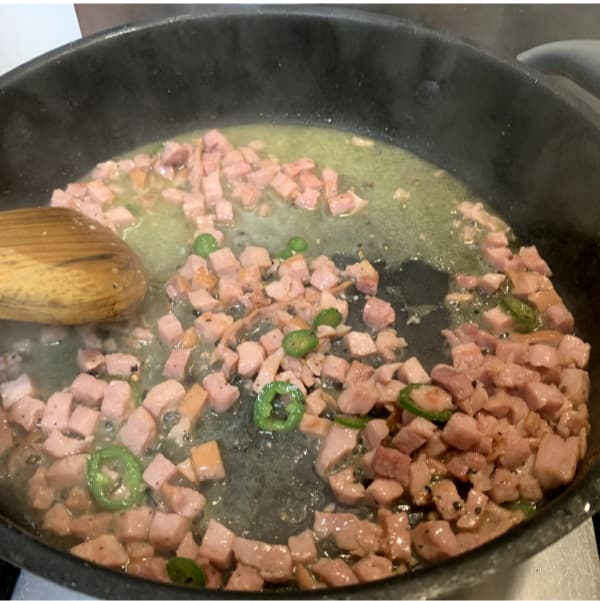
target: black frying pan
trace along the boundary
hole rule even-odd
[[[198,128],[259,121],[293,122],[335,127],[373,136],[404,147],[454,173],[490,202],[526,243],[535,243],[554,270],[556,287],[575,315],[579,334],[592,343],[591,374],[593,389],[590,404],[592,432],[588,451],[574,483],[552,501],[536,517],[480,549],[438,565],[386,581],[353,588],[298,595],[306,597],[406,598],[443,596],[521,561],[555,541],[600,508],[600,398],[597,388],[600,377],[600,321],[596,313],[600,294],[600,168],[600,122],[526,69],[448,37],[393,18],[331,8],[222,8],[201,16],[105,32],[46,55],[0,78],[0,196],[3,209],[47,200],[52,189],[81,176],[97,162],[142,144]],[[43,544],[14,518],[19,508],[3,506],[0,518],[0,554],[7,560],[61,584],[102,597],[149,598],[198,598],[200,593],[141,580],[86,563]],[[203,598],[250,597],[258,596],[205,591]]]

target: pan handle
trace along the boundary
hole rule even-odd
[[[548,43],[532,48],[521,53],[517,56],[518,60],[547,74],[564,76],[598,98],[600,98],[600,40],[585,40],[568,40]]]

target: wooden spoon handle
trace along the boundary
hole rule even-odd
[[[77,324],[115,318],[133,310],[144,299],[148,284],[146,274],[137,256],[116,234],[98,223],[70,209],[43,207],[0,212],[0,318],[43,323]]]

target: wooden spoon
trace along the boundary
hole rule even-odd
[[[122,239],[107,228],[71,209],[43,207],[0,212],[0,319],[71,325],[111,319],[129,314],[141,303],[147,291],[148,281],[140,260]]]

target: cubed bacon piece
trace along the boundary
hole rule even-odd
[[[519,250],[518,255],[525,266],[528,270],[536,272],[546,276],[553,275],[547,263],[541,258],[536,247],[534,245],[529,247],[521,247]]]
[[[263,579],[268,582],[285,582],[291,578],[293,574],[293,566],[290,551],[286,545],[267,545],[262,554],[260,570],[260,574]]]
[[[66,497],[65,502],[66,507],[71,511],[77,514],[81,514],[88,513],[93,510],[93,501],[86,483],[84,485],[85,479],[83,475],[81,478],[81,482],[70,489]]]
[[[251,209],[255,208],[259,201],[261,192],[257,186],[251,183],[239,182],[235,182],[231,194],[232,198],[239,201],[242,206],[247,209]]]
[[[231,151],[234,148],[225,135],[219,129],[212,129],[205,133],[203,137],[203,146],[208,151],[218,151],[219,153],[223,153]]]
[[[549,328],[559,330],[564,333],[567,334],[572,332],[574,327],[574,319],[572,314],[567,309],[564,304],[560,303],[549,307],[543,314],[543,318],[544,322]]]
[[[63,503],[55,503],[45,515],[42,525],[42,529],[57,535],[60,536],[66,536],[70,534],[71,513]]]
[[[72,398],[72,393],[56,392],[49,397],[44,409],[41,425],[42,430],[47,433],[53,429],[57,429],[64,432],[67,428],[68,420],[71,412]]]
[[[111,202],[114,198],[115,194],[107,185],[102,182],[97,180],[94,180],[87,183],[87,190],[89,197],[93,202],[101,205],[107,203]]]
[[[298,427],[301,432],[307,435],[322,438],[326,436],[330,429],[332,424],[331,420],[320,418],[318,416],[305,413],[302,418]]]
[[[215,207],[216,223],[219,225],[232,226],[234,223],[234,211],[233,206],[231,202],[226,200],[217,200]]]
[[[357,444],[359,431],[355,429],[342,427],[334,423],[321,445],[316,462],[316,471],[321,477],[325,476],[327,472],[338,464],[353,451]]]
[[[379,331],[376,338],[376,347],[377,353],[381,355],[385,360],[394,362],[396,359],[396,355],[395,351],[405,348],[407,344],[404,338],[398,337],[396,331],[390,328],[386,328],[386,329]]]
[[[183,201],[185,194],[183,190],[176,188],[167,188],[161,192],[161,197],[168,202],[175,205],[179,205],[183,203]]]
[[[517,500],[519,496],[518,486],[519,480],[518,476],[505,468],[497,467],[491,478],[492,488],[489,493],[490,498],[496,503],[503,503]]]
[[[389,433],[389,428],[385,419],[371,419],[362,431],[362,438],[367,449],[373,449],[379,446]]]
[[[436,426],[431,422],[421,417],[416,417],[409,423],[401,428],[392,440],[392,445],[405,454],[410,455],[417,449],[426,444],[436,430]]]
[[[455,535],[452,530],[448,522],[440,520],[431,520],[420,524],[411,531],[413,546],[418,555],[428,561],[436,561],[446,559],[460,554],[461,550]]]
[[[555,348],[549,345],[543,344],[533,344],[528,346],[527,357],[527,362],[531,365],[535,367],[553,368],[560,364],[562,357],[561,353]]]
[[[253,148],[250,145],[246,147],[242,147],[239,149],[245,161],[251,164],[257,164],[260,160],[260,158],[256,152],[257,149]]]
[[[155,421],[151,413],[143,407],[137,407],[131,414],[124,425],[119,432],[118,439],[135,454],[139,455],[150,445],[157,435],[157,430]]]
[[[458,400],[464,400],[471,396],[475,391],[471,379],[465,374],[447,365],[439,364],[431,370],[431,377],[434,382],[442,386],[451,393],[454,398]]]
[[[203,175],[207,176],[215,172],[219,171],[221,159],[221,153],[217,150],[215,151],[202,152],[202,161]]]
[[[89,374],[79,374],[74,380],[70,387],[70,391],[74,400],[90,405],[98,405],[103,397],[105,389],[107,385],[106,381],[100,380]]]
[[[323,512],[315,511],[314,518],[313,530],[315,534],[319,539],[323,539],[333,535],[346,527],[350,522],[359,520],[356,515],[349,513],[341,513]]]
[[[528,406],[533,411],[541,411],[545,413],[554,413],[562,408],[565,399],[558,388],[554,384],[549,385],[541,382],[527,382],[522,389],[522,395]]]
[[[327,404],[323,397],[323,392],[321,389],[317,388],[307,395],[306,400],[306,413],[317,416],[321,414],[326,408]]]
[[[104,366],[104,355],[99,349],[79,349],[77,353],[77,364],[80,371],[87,372],[100,371]]]
[[[207,207],[214,207],[218,201],[223,200],[223,191],[220,180],[220,174],[218,169],[201,178],[202,179],[202,187]]]
[[[366,489],[366,496],[379,506],[389,506],[395,503],[401,498],[404,492],[404,488],[400,482],[392,479],[376,478],[369,485]]]
[[[454,367],[459,371],[468,371],[479,367],[484,362],[484,357],[481,348],[476,344],[472,342],[466,342],[452,346],[451,353]]]
[[[190,558],[188,559],[196,560],[199,555],[199,545],[195,541],[192,532],[188,532],[184,537],[181,542],[176,551],[176,556],[179,557]]]
[[[235,534],[230,530],[215,520],[210,518],[200,548],[201,555],[207,558],[217,567],[221,569],[225,569],[229,568],[233,554],[233,545],[236,538]]]
[[[262,270],[270,268],[272,263],[268,250],[266,248],[257,246],[248,246],[241,252],[240,259],[241,265],[246,268],[255,266]]]
[[[321,264],[315,269],[313,271],[310,278],[311,285],[321,291],[328,290],[334,286],[339,282],[339,276],[336,268],[326,264]]]
[[[417,358],[411,357],[402,364],[398,371],[398,377],[405,382],[412,384],[414,383],[425,384],[429,383],[431,379]]]
[[[393,561],[402,561],[408,563],[412,561],[411,550],[411,533],[407,512],[397,512],[393,513],[386,509],[380,509],[378,513],[378,518],[383,528],[384,546],[384,554]]]
[[[152,387],[144,399],[143,406],[146,409],[157,419],[167,411],[172,409],[185,397],[185,388],[177,380],[169,379],[158,384]]]
[[[183,539],[185,535],[190,529],[190,521],[175,513],[169,513],[155,512],[151,522],[148,534],[148,539],[150,543],[160,550],[169,551],[175,551]]]
[[[180,402],[178,406],[178,410],[181,415],[188,418],[192,424],[195,424],[204,409],[208,394],[206,390],[196,383],[187,391],[184,397]]]
[[[510,249],[506,247],[492,247],[482,249],[483,256],[487,263],[499,271],[506,271],[511,264],[512,253]]]
[[[225,478],[225,470],[222,461],[217,440],[213,440],[202,444],[192,447],[190,451],[192,464],[200,482],[206,480],[217,480]]]
[[[161,453],[157,453],[143,473],[143,478],[147,485],[154,490],[159,490],[163,484],[169,481],[177,472],[176,466]]]
[[[307,529],[297,535],[288,537],[288,545],[292,559],[296,563],[309,564],[317,560],[317,550],[313,533],[312,531]]]
[[[192,254],[187,257],[185,264],[180,268],[179,267],[178,273],[186,279],[191,280],[196,272],[201,269],[206,269],[208,266],[207,261],[203,258],[198,255]]]
[[[483,320],[487,327],[489,327],[493,333],[498,334],[504,332],[513,330],[515,326],[513,318],[499,307],[496,307],[484,312],[482,316]]]
[[[496,356],[503,361],[508,362],[513,362],[521,364],[527,362],[528,356],[528,345],[522,342],[506,339],[497,341],[496,350]]]
[[[319,202],[320,192],[318,188],[314,187],[307,187],[294,198],[294,204],[299,207],[306,210],[313,211],[318,208]]]
[[[478,285],[481,290],[487,294],[493,294],[501,287],[507,277],[503,274],[491,273],[487,273],[479,278]]]
[[[279,168],[275,166],[270,166],[268,167],[261,167],[247,174],[246,177],[247,181],[258,189],[261,190],[270,185],[279,171]]]
[[[160,155],[160,161],[161,165],[179,167],[186,163],[190,154],[190,149],[188,145],[172,141],[166,141]]]
[[[562,356],[563,364],[569,366],[573,366],[584,370],[588,365],[590,352],[591,348],[590,344],[584,342],[578,337],[566,334],[562,339],[557,350]]]
[[[378,298],[370,296],[367,296],[367,301],[363,308],[362,315],[363,322],[370,328],[376,331],[381,330],[393,324],[396,318],[394,309],[391,304]]]
[[[167,560],[162,557],[145,557],[134,561],[132,557],[127,565],[126,572],[143,579],[152,581],[170,583],[170,579],[166,570]]]
[[[226,177],[230,180],[239,180],[242,176],[247,174],[252,170],[252,166],[243,160],[237,160],[239,161],[232,162],[228,164],[223,168],[223,172]]]
[[[206,312],[195,320],[194,325],[200,339],[209,343],[214,343],[218,341],[227,329],[227,328],[233,324],[233,317],[223,313],[218,313]]]
[[[86,454],[75,454],[59,459],[49,466],[45,474],[45,482],[52,488],[61,491],[85,482],[85,469],[88,457]]]
[[[95,433],[99,418],[100,412],[79,404],[74,410],[68,422],[68,429],[85,437],[93,435]]]
[[[343,273],[344,276],[349,277],[354,281],[357,289],[365,294],[375,296],[377,292],[379,277],[378,273],[369,261],[363,259],[363,261],[349,265],[348,265]]]
[[[260,337],[260,342],[268,356],[275,352],[281,347],[284,336],[282,332],[279,328],[275,328]]]
[[[178,342],[183,334],[183,328],[181,323],[177,317],[172,313],[168,313],[160,318],[157,323],[158,334],[161,341],[168,346],[172,346]]]
[[[370,381],[371,385],[373,384],[372,379],[376,370],[371,366],[358,361],[352,361],[349,368],[344,381],[344,387],[349,388],[356,384]]]
[[[567,368],[562,370],[560,377],[559,389],[568,401],[575,406],[588,401],[590,389],[590,381],[588,373],[583,370],[572,368]]]
[[[192,349],[188,348],[183,348],[179,349],[173,349],[170,354],[165,364],[163,371],[163,376],[170,379],[177,380],[184,380],[186,373],[186,367],[189,360]]]
[[[190,488],[179,486],[175,486],[165,483],[160,488],[160,493],[168,508],[182,517],[190,520],[195,518],[203,511],[206,501],[204,496],[197,491]]]
[[[323,188],[323,182],[311,171],[302,171],[298,176],[298,182],[301,190],[306,191],[310,189],[315,189],[317,192]]]
[[[550,490],[569,483],[574,477],[579,456],[579,445],[577,437],[570,437],[564,440],[558,435],[549,432],[541,440],[535,459],[533,473],[544,490]]]
[[[311,566],[312,571],[328,586],[335,587],[347,586],[359,583],[359,580],[347,563],[342,558],[332,559],[322,558]]]
[[[54,502],[56,495],[56,490],[48,485],[45,477],[46,471],[46,467],[41,467],[36,470],[34,474],[29,480],[27,486],[27,500],[30,506],[35,509],[44,511],[49,509]]]
[[[351,385],[340,394],[337,400],[339,409],[344,413],[366,415],[374,406],[378,400],[378,393],[371,380],[366,382],[360,382]]]
[[[271,187],[281,196],[286,200],[294,197],[298,194],[299,190],[296,182],[284,173],[280,172],[274,176],[270,183]]]
[[[294,278],[304,283],[308,283],[310,278],[310,274],[306,260],[303,255],[297,254],[287,259],[281,263],[278,269],[278,274],[280,278],[287,276]]]
[[[105,534],[95,538],[84,542],[71,548],[70,552],[74,555],[88,561],[108,567],[117,568],[121,568],[126,565],[129,560],[127,553],[124,548],[114,535],[110,534]]]
[[[470,290],[476,288],[479,280],[478,276],[461,273],[457,273],[454,277],[455,280],[460,289],[465,290]]]
[[[453,410],[455,408],[450,395],[444,390],[438,386],[428,385],[425,384],[413,390],[410,395],[411,400],[422,410],[432,413],[436,413],[449,410]]]
[[[109,223],[118,228],[124,228],[130,226],[135,222],[135,218],[133,214],[125,207],[120,206],[109,209],[105,212],[105,216]]]
[[[259,592],[263,590],[264,580],[260,575],[259,571],[255,568],[238,562],[235,569],[231,574],[225,587],[225,590],[234,591],[255,591]]]
[[[50,456],[58,459],[70,455],[74,455],[89,450],[93,439],[89,437],[83,440],[67,437],[57,430],[52,430],[43,445],[44,451]]]
[[[330,211],[333,216],[342,215],[347,215],[355,213],[368,204],[366,200],[360,197],[350,190],[332,197],[327,197],[328,206]]]
[[[208,400],[210,408],[214,411],[221,413],[228,410],[239,398],[240,392],[236,386],[231,385],[226,381],[225,376],[222,372],[217,372],[207,375],[203,380],[203,385],[208,394]],[[238,370],[239,372],[239,363]]]
[[[504,247],[508,246],[508,239],[505,232],[501,231],[493,231],[487,233],[481,243],[481,248],[497,248]]]
[[[117,421],[123,420],[131,408],[132,404],[132,392],[130,384],[126,381],[114,380],[109,382],[105,388],[101,408],[101,412],[106,418]]]
[[[355,563],[352,569],[358,578],[360,582],[371,582],[387,578],[391,576],[393,572],[393,566],[391,561],[385,557],[372,554],[361,559]]]
[[[328,480],[329,484],[334,495],[339,502],[348,505],[354,505],[365,499],[365,489],[363,485],[355,480],[355,476],[352,467],[347,467],[334,474],[329,475]]]
[[[154,510],[147,506],[141,506],[117,513],[114,518],[115,532],[118,539],[123,542],[143,541],[147,540],[149,531],[154,515]]]
[[[76,204],[75,200],[72,195],[67,193],[60,189],[54,189],[51,198],[50,202],[50,206],[55,207],[72,208],[76,208]]]
[[[466,451],[478,443],[482,435],[478,428],[476,420],[470,416],[459,412],[452,415],[444,427],[442,435],[443,440],[450,445],[461,450]]]
[[[98,513],[91,513],[85,514],[72,518],[70,525],[71,535],[82,539],[95,538],[112,531],[113,527],[114,514],[107,512],[102,512]]]
[[[265,287],[265,293],[270,297],[277,301],[287,301],[292,300],[304,294],[304,287],[301,281],[295,278],[288,276],[284,276],[279,280],[273,281]]]
[[[328,168],[324,168],[321,175],[323,180],[325,197],[328,198],[336,196],[338,192],[338,176],[337,172],[332,169]]]
[[[140,559],[147,560],[154,558],[154,547],[146,542],[133,541],[129,543],[126,543],[125,547],[130,559],[130,563],[128,567],[128,571],[131,566],[135,561]],[[166,563],[165,565],[165,573],[166,571]]]
[[[555,290],[540,290],[527,296],[527,300],[535,306],[539,313],[544,313],[550,306],[562,303],[562,299]]]
[[[433,503],[443,519],[451,521],[455,520],[462,515],[463,507],[463,503],[454,483],[450,480],[446,479],[441,479],[431,484],[431,490]]]
[[[373,460],[373,471],[378,476],[397,480],[406,488],[408,488],[410,481],[409,473],[411,461],[411,457],[395,449],[380,446],[376,448]]]
[[[209,265],[212,271],[220,278],[225,278],[229,277],[234,278],[238,276],[241,265],[229,247],[216,250],[209,255]]]
[[[261,367],[259,372],[256,377],[252,386],[253,392],[258,393],[264,385],[271,382],[275,379],[284,355],[284,351],[281,347],[275,353],[271,354],[266,358]]]
[[[24,396],[8,409],[8,420],[20,426],[25,430],[29,432],[35,428],[41,420],[46,406],[41,400],[28,396]]]
[[[364,357],[376,353],[377,351],[375,343],[369,333],[352,331],[344,336],[344,341],[351,355],[355,357]]]
[[[300,172],[314,169],[315,165],[314,161],[311,158],[302,157],[290,162],[282,165],[282,171],[287,175],[292,178],[297,176]]]
[[[189,288],[189,281],[179,274],[176,274],[167,280],[164,285],[167,295],[172,301],[176,301],[182,298],[184,298]]]
[[[123,353],[112,353],[105,355],[105,364],[108,375],[127,378],[131,376],[131,374],[139,371],[140,363],[138,359],[132,355]],[[73,395],[77,398],[75,394]]]
[[[378,552],[383,549],[383,531],[380,525],[367,520],[357,520],[348,523],[346,527],[335,533],[334,538],[337,546],[341,549],[348,552],[353,555],[362,557],[369,554]]]
[[[265,352],[262,346],[258,342],[250,341],[241,343],[237,348],[237,351],[239,356],[238,371],[239,375],[246,378],[253,378],[259,371],[265,358]]]

